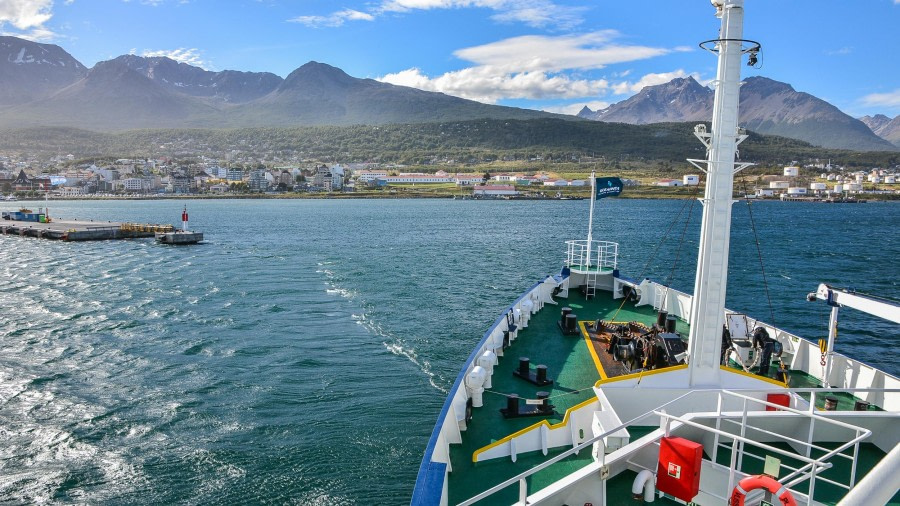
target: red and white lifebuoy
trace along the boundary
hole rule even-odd
[[[733,491],[729,503],[730,506],[744,506],[746,496],[750,491],[758,489],[765,489],[775,495],[779,500],[783,506],[796,506],[797,504],[789,490],[772,477],[765,475],[758,475],[756,476],[750,476],[741,480]]]

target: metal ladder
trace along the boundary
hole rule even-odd
[[[596,255],[590,254],[589,257],[591,260],[596,262],[596,266],[586,265],[585,284],[585,299],[593,299],[596,293],[596,287],[598,275],[603,261],[599,258],[600,252],[599,244],[598,246]],[[591,248],[590,243],[587,248]]]

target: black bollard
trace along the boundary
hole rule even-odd
[[[527,378],[530,372],[530,359],[527,357],[519,357],[519,366],[518,370],[519,374]]]
[[[507,400],[506,417],[514,417],[518,415],[519,407],[519,396],[516,394],[508,394]]]
[[[547,379],[547,366],[542,364],[536,367],[536,379],[538,384],[542,384],[546,383]]]

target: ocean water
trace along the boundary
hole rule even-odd
[[[538,279],[560,270],[565,240],[585,238],[588,201],[512,202],[425,200],[218,200],[188,202],[193,227],[205,233],[207,243],[191,247],[165,247],[148,240],[68,243],[0,235],[0,503],[181,504],[291,503],[296,504],[401,504],[409,501],[421,457],[446,393],[471,349],[501,310]],[[777,325],[814,340],[827,334],[828,307],[804,299],[822,281],[900,300],[900,204],[837,205],[761,202],[752,205]],[[653,277],[686,291],[692,290],[700,208],[681,201],[604,199],[596,207],[595,238],[620,242],[619,266],[624,275]],[[771,321],[746,203],[735,204],[728,306]],[[898,375],[896,327],[844,310],[838,350]],[[173,223],[180,218],[180,201],[51,201],[51,214],[60,218]]]

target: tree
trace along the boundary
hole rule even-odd
[[[486,184],[491,178],[491,176],[489,172],[484,172],[482,180],[483,180],[483,184]]]

